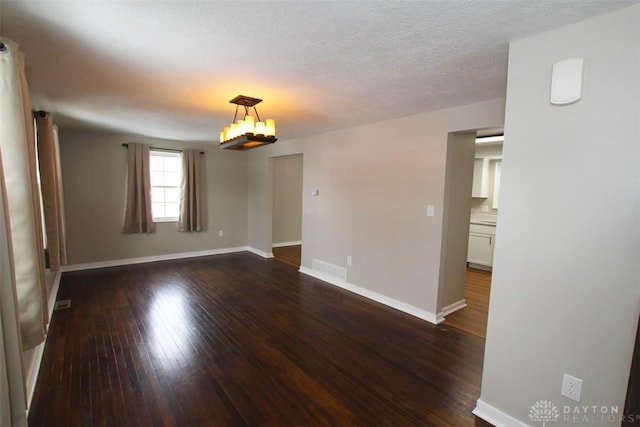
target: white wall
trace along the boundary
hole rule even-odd
[[[482,103],[443,110],[313,136],[296,140],[284,141],[250,152],[249,165],[249,245],[266,252],[270,252],[271,236],[271,198],[269,157],[304,152],[302,255],[302,267],[311,268],[313,258],[347,268],[347,282],[418,308],[433,316],[439,311],[438,294],[443,226],[443,206],[447,141],[449,132],[491,127],[502,126],[504,101],[499,99]],[[435,205],[435,217],[427,217],[426,211],[428,204]],[[353,266],[346,266],[347,256],[352,256]],[[319,189],[319,196],[310,196],[313,189]]]
[[[563,414],[565,404],[572,408],[576,403],[560,395],[562,375],[568,373],[583,380],[581,405],[617,406],[622,413],[640,307],[640,4],[511,44],[508,76],[503,173],[498,233],[496,245],[481,397],[477,412],[497,416],[506,414],[504,425],[529,424],[528,410],[538,399],[551,400]],[[583,99],[575,104],[561,107],[549,104],[551,68],[555,62],[572,57],[585,58]],[[620,425],[591,420],[571,425]],[[548,209],[529,209],[531,199]]]
[[[214,145],[199,145],[102,132],[71,130],[62,128],[60,132],[61,157],[66,215],[68,261],[70,265],[122,260],[246,246],[247,241],[247,153],[221,150]],[[205,211],[205,231],[198,233],[184,233],[178,232],[176,223],[158,223],[156,232],[148,235],[122,233],[127,169],[126,150],[121,143],[143,142],[159,148],[199,148],[205,151],[204,175]],[[224,237],[218,237],[218,230],[223,230]]]

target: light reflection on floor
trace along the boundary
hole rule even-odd
[[[177,370],[190,361],[193,355],[191,318],[188,311],[186,297],[181,287],[169,285],[153,296],[147,317],[150,333],[148,337],[149,349],[156,358],[163,359],[168,366],[177,374]]]

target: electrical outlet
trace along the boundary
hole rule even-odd
[[[352,265],[352,258],[351,256],[347,256],[347,265],[350,266]]]
[[[579,403],[581,396],[582,380],[572,376],[565,373],[563,379],[561,394]]]
[[[219,230],[219,237],[223,237],[224,233],[223,230]]]

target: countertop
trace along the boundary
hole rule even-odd
[[[497,216],[493,215],[472,214],[470,218],[470,223],[473,224],[483,225],[496,226],[497,224]]]

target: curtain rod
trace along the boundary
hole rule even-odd
[[[150,150],[160,151],[171,152],[181,153],[183,151],[181,150],[176,149],[160,148],[154,147],[150,147]],[[122,147],[128,148],[128,143],[124,143],[123,142]],[[205,152],[204,151],[200,151],[200,154],[205,154]]]

